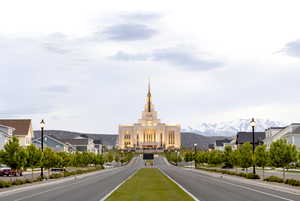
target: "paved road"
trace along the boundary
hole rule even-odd
[[[163,158],[160,157],[155,159],[154,165],[159,168],[170,177],[173,179],[191,193],[197,198],[201,201],[269,201],[300,201],[300,191],[296,192],[292,192],[288,190],[280,189],[274,189],[267,187],[262,186],[251,180],[246,182],[246,183],[239,178],[237,179],[231,179],[228,177],[224,177],[216,176],[216,174],[208,173],[197,170],[186,169],[174,166],[167,164]]]
[[[143,160],[140,158],[135,158],[131,163],[126,166],[114,169],[110,169],[104,170],[97,172],[92,173],[88,176],[77,176],[77,180],[75,177],[61,183],[57,183],[53,184],[49,183],[45,185],[33,186],[28,189],[20,188],[13,192],[10,191],[6,192],[0,192],[0,200],[3,201],[98,201],[106,195],[123,181],[135,172],[135,171],[144,166]]]

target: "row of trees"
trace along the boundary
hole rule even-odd
[[[64,152],[55,152],[49,148],[45,148],[43,152],[33,144],[24,148],[20,146],[17,138],[14,137],[5,145],[3,150],[0,150],[0,164],[4,164],[15,170],[27,169],[28,168],[34,169],[42,166],[49,170],[52,168],[63,168],[72,166],[73,167],[86,167],[91,165],[94,166],[101,166],[107,161],[111,162],[115,158],[110,154],[103,155],[85,152],[81,153],[79,152],[71,154]],[[126,158],[124,159],[121,160],[126,160]]]
[[[283,168],[283,178],[285,178],[285,170],[286,170],[292,167],[295,167],[300,164],[300,154],[294,145],[287,144],[286,140],[281,139],[272,143],[269,150],[267,150],[265,145],[256,146],[255,151],[253,156],[253,149],[251,144],[249,142],[245,143],[236,150],[232,150],[231,146],[226,146],[224,152],[215,150],[209,151],[201,151],[196,153],[196,155],[192,152],[185,152],[184,157],[185,161],[191,161],[195,160],[197,165],[211,165],[213,166],[222,165],[229,168],[236,167],[240,167],[246,169],[254,165],[261,167],[263,170],[263,178],[264,176],[264,170],[266,166],[270,167]]]

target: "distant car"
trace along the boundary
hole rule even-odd
[[[0,176],[9,176],[11,171],[11,168],[7,167],[0,167]]]
[[[64,168],[52,168],[51,171],[54,172],[59,172],[66,171],[66,169]]]
[[[113,168],[112,164],[111,163],[107,163],[102,166],[106,169],[111,168]]]
[[[22,174],[22,170],[12,170],[11,168],[7,167],[1,167],[0,170],[0,176],[20,176],[24,175]]]

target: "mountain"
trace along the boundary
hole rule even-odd
[[[43,135],[50,135],[55,137],[59,139],[65,139],[74,138],[80,136],[84,136],[89,137],[95,140],[101,140],[103,144],[111,146],[115,146],[116,144],[117,139],[118,135],[114,134],[93,134],[76,132],[57,130],[45,130]],[[193,147],[194,144],[197,143],[197,147],[200,148],[204,149],[208,147],[208,144],[212,144],[213,143],[218,139],[223,139],[227,137],[221,136],[203,136],[199,134],[192,133],[186,132],[182,132],[181,135],[181,141],[182,147]],[[34,131],[35,138],[39,137],[41,133],[40,131]]]
[[[233,136],[237,134],[237,132],[242,131],[251,131],[252,129],[250,125],[250,123],[251,119],[240,119],[236,120],[217,123],[201,123],[194,128],[195,127],[188,127],[184,129],[181,130],[184,132],[190,132],[199,134],[207,136]],[[268,128],[273,127],[282,127],[288,125],[282,122],[262,119],[256,119],[256,126],[255,131],[261,132]]]

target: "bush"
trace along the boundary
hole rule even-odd
[[[246,178],[249,179],[260,179],[259,175],[251,173],[247,173],[249,174],[246,174]]]
[[[6,188],[11,186],[12,185],[11,182],[1,181],[0,182],[0,188]]]
[[[300,180],[290,179],[286,179],[284,183],[287,184],[294,186],[300,186]]]
[[[284,183],[284,180],[281,178],[275,176],[271,176],[266,178],[263,180],[265,181],[271,182]]]

